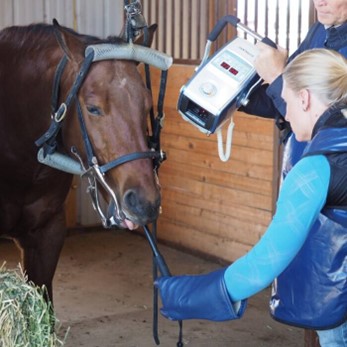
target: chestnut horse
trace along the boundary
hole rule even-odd
[[[54,25],[39,24],[6,28],[0,32],[0,160],[2,169],[0,175],[0,235],[13,239],[21,250],[23,265],[29,279],[39,286],[45,285],[51,299],[53,277],[66,234],[64,204],[74,172],[80,174],[89,180],[93,202],[99,210],[98,194],[99,190],[108,204],[107,212],[100,214],[104,225],[133,229],[157,219],[161,202],[159,186],[153,165],[153,157],[159,157],[158,151],[148,149],[147,116],[152,104],[152,98],[137,69],[137,62],[163,58],[163,53],[134,44],[127,44],[117,37],[109,41],[77,33],[54,22]],[[39,147],[44,162],[49,157],[57,169],[38,162],[37,155]],[[55,165],[55,155],[63,159],[62,169]],[[145,55],[142,61],[142,47]]]

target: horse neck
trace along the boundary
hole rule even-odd
[[[3,53],[0,59],[0,73],[2,85],[6,87],[0,89],[0,123],[7,125],[3,129],[3,137],[10,136],[16,132],[23,143],[23,147],[31,145],[48,129],[51,119],[51,98],[54,74],[63,53],[56,40],[52,30],[41,30],[31,29],[27,33],[24,27],[6,29],[0,32],[0,48]],[[68,64],[62,76],[61,91],[62,99],[67,92],[75,74],[70,64]]]

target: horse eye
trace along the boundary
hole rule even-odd
[[[101,116],[102,114],[102,112],[100,108],[94,105],[87,105],[86,107],[88,112],[92,115],[95,116]]]

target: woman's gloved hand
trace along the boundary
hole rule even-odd
[[[167,318],[171,320],[200,319],[204,319],[214,321],[223,321],[237,319],[241,317],[246,307],[246,300],[235,303],[231,301],[225,285],[224,276],[225,268],[203,275],[190,275],[167,277],[162,277],[155,281],[155,286],[159,289],[162,300],[163,307],[161,309],[161,313]]]

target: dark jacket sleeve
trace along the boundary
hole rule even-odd
[[[249,102],[246,106],[242,106],[239,110],[246,113],[259,116],[266,118],[276,118],[281,116],[278,110],[275,106],[272,99],[268,96],[267,91],[269,84],[264,84],[256,90],[251,96]]]
[[[250,100],[247,106],[242,106],[239,110],[247,113],[267,118],[279,119],[283,120],[286,112],[286,105],[284,101],[281,96],[283,84],[282,76],[279,76],[274,82],[270,84],[264,84],[259,88],[251,95]],[[311,48],[312,42],[312,38],[317,29],[323,26],[319,23],[315,23],[310,29],[307,35],[301,44],[296,51],[292,54],[288,60],[288,62],[294,59],[297,55],[306,50]]]

